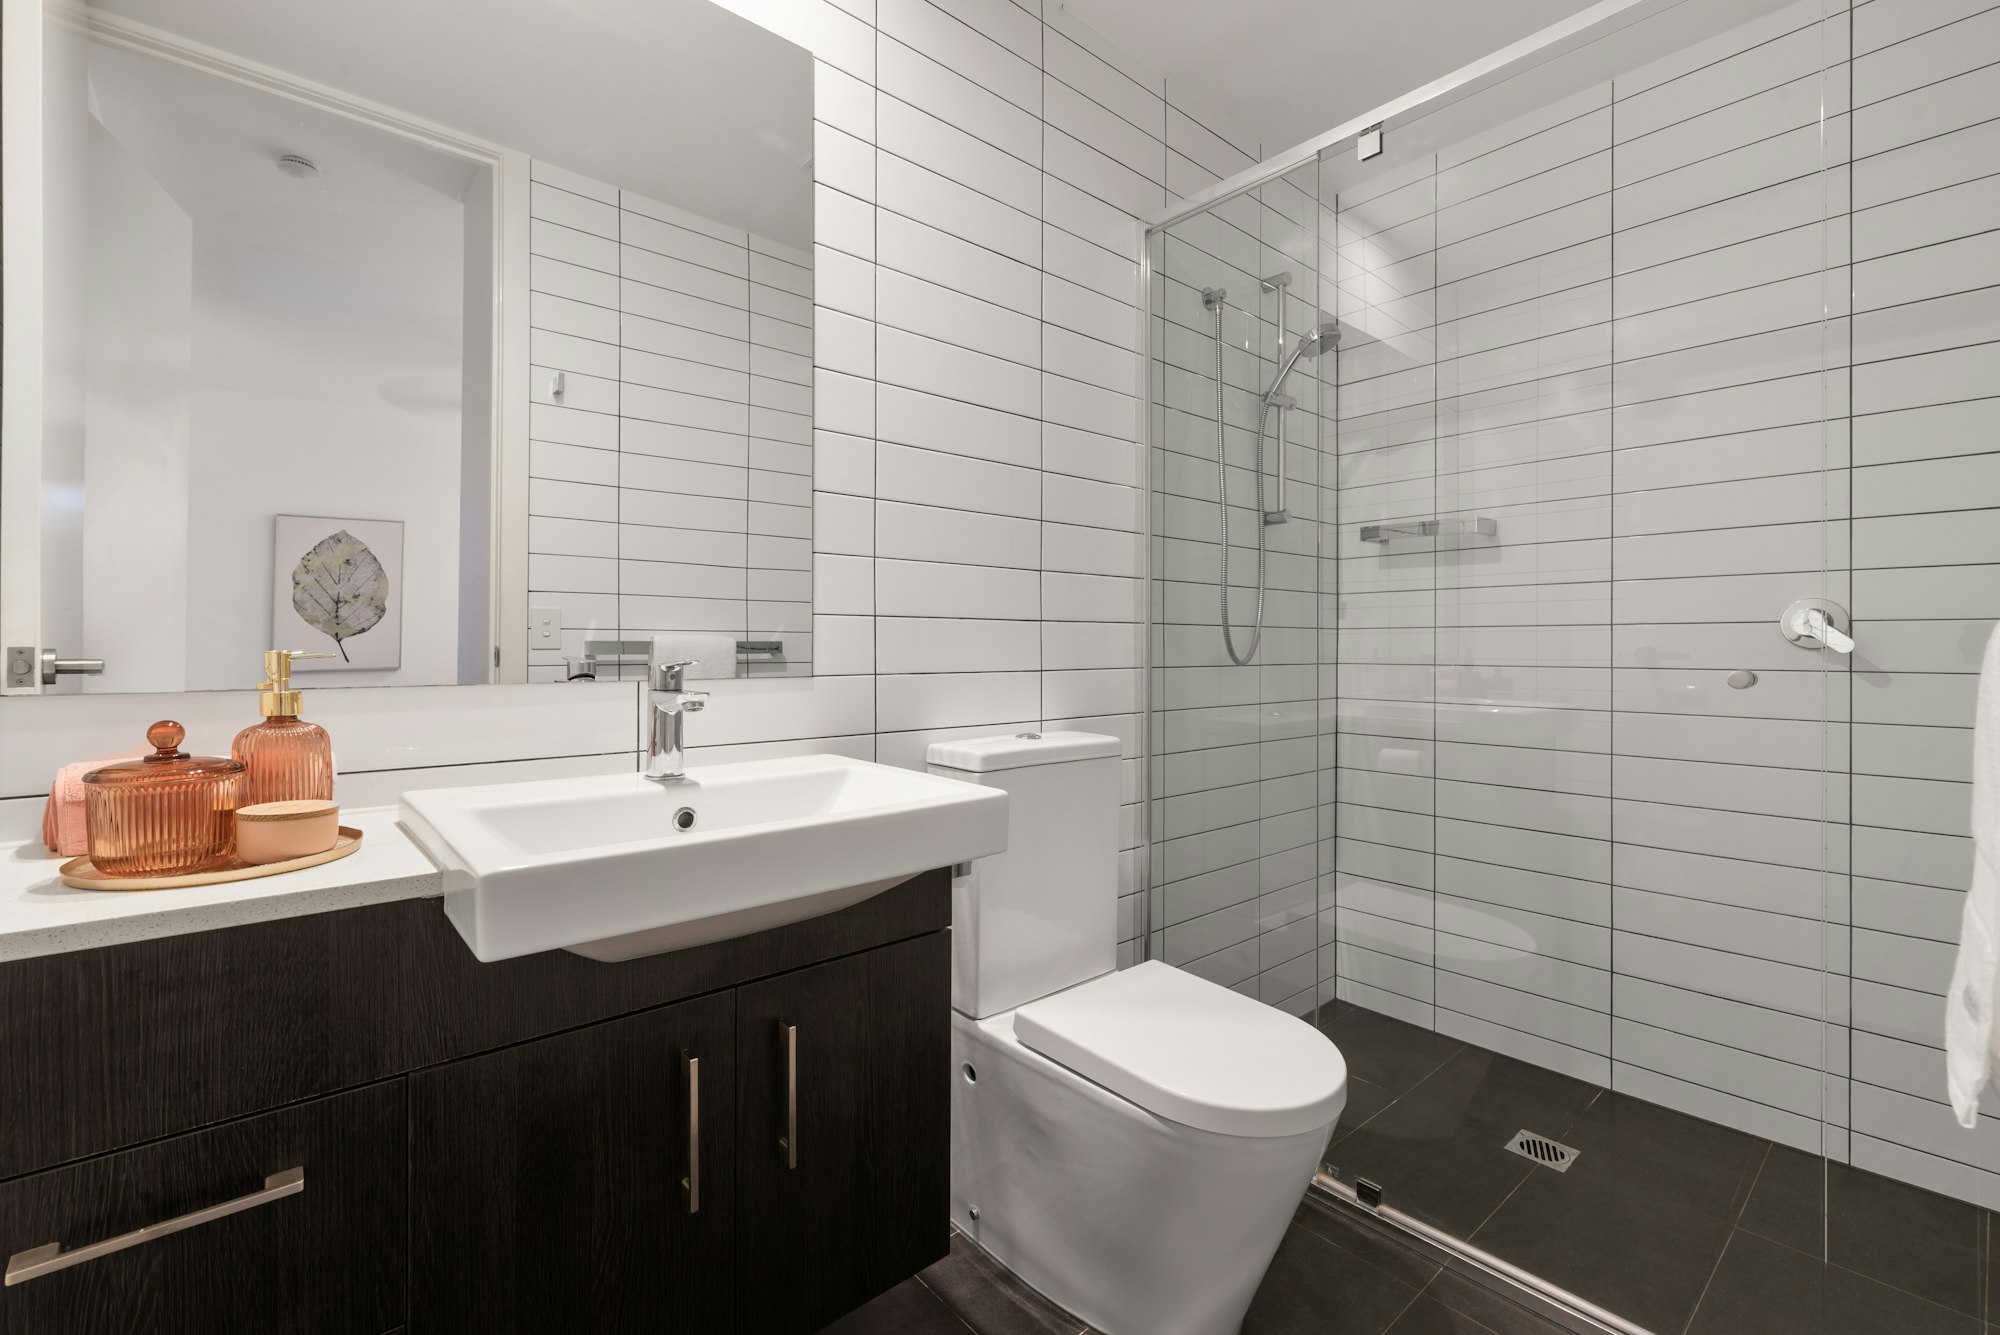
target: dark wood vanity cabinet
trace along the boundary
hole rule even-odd
[[[736,989],[440,1067],[411,1076],[411,1332],[522,1334],[557,1330],[806,1333],[816,1330],[944,1254],[948,1211],[948,1033],[935,1012],[950,983],[947,939],[934,933],[748,984]]]
[[[238,1211],[13,1283],[0,1292],[0,1331],[8,1335],[150,1335],[169,1331],[238,1335],[347,1331],[377,1335],[404,1321],[407,1268],[403,1241],[406,1160],[404,1082],[395,1080],[0,1183],[0,1234],[9,1256],[54,1243],[69,1253],[216,1207],[235,1205]],[[297,1170],[301,1189],[289,1193],[266,1182]]]
[[[554,1331],[726,1331],[734,1329],[734,999],[728,991],[420,1072],[410,1077],[410,1330],[525,1335]]]
[[[0,964],[0,1257],[56,1244],[63,1253],[191,1215],[187,1227],[0,1287],[0,1335],[439,1335],[622,1331],[807,1335],[946,1254],[949,1228],[949,878],[940,870],[834,915],[717,945],[611,965],[559,953],[483,966],[462,949],[435,900],[412,901]],[[57,1015],[46,1004],[67,996],[87,1003]]]
[[[738,1328],[758,1332],[812,1332],[942,1256],[948,1240],[937,1225],[949,1216],[949,1030],[932,1015],[939,995],[949,998],[949,944],[940,933],[747,985],[738,990]]]

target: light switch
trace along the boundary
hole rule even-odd
[[[529,626],[529,649],[542,649],[557,650],[561,649],[561,613],[559,608],[531,608]]]

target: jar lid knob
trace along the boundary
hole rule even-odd
[[[178,749],[185,736],[185,730],[181,724],[172,720],[161,720],[151,725],[147,731],[147,739],[156,749],[156,755],[146,758],[152,760],[186,759],[185,754]]]

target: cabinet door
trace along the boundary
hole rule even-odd
[[[542,1335],[554,1331],[712,1334],[732,1328],[734,1026],[732,994],[720,993],[439,1067],[411,1077],[411,1335]]]
[[[405,1113],[403,1081],[399,1079],[0,1183],[0,1252],[9,1258],[7,1283],[0,1291],[0,1333],[26,1335],[379,1335],[405,1313]]]
[[[949,937],[940,931],[738,988],[740,1208],[737,1262],[739,1329],[770,1335],[815,1331],[947,1253],[949,1224]]]

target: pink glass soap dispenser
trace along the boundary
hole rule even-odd
[[[302,658],[330,658],[332,654],[272,649],[265,653],[265,679],[259,685],[262,721],[237,733],[232,746],[232,757],[244,765],[241,805],[309,799],[330,800],[333,794],[334,764],[330,737],[326,730],[300,718],[302,692],[291,687],[292,662]]]

